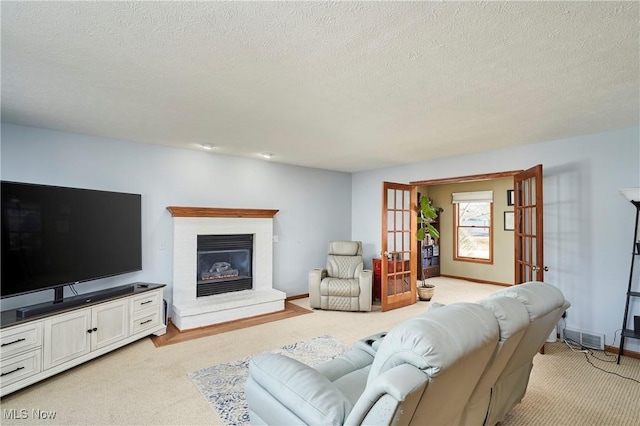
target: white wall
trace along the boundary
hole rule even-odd
[[[83,293],[116,285],[139,281],[172,284],[172,218],[166,207],[171,205],[190,206],[279,209],[274,219],[274,234],[280,238],[274,245],[274,260],[273,279],[274,287],[291,295],[308,294],[308,271],[325,264],[328,241],[334,239],[349,239],[351,234],[351,174],[285,165],[266,161],[219,155],[211,152],[179,149],[13,125],[2,123],[0,178],[5,180],[136,193],[142,194],[143,271],[78,285],[76,289]],[[2,300],[2,310],[30,303],[52,300],[53,290]],[[164,296],[170,301],[171,291],[167,289]]]
[[[605,334],[606,344],[612,345],[615,331],[621,329],[633,240],[633,227],[636,210],[617,190],[628,187],[640,187],[640,133],[638,127],[476,154],[443,159],[354,174],[352,180],[352,238],[363,241],[367,261],[380,254],[380,234],[382,181],[405,182],[522,169],[543,163],[544,171],[544,231],[545,263],[549,269],[544,280],[559,287],[572,304],[566,319],[568,326]],[[628,339],[625,348],[640,351],[639,340]],[[640,316],[640,303],[635,303],[634,312]],[[616,335],[615,346],[619,344],[619,331]]]

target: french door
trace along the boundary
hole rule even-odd
[[[381,265],[381,310],[385,311],[410,305],[416,303],[417,269],[417,241],[415,235],[417,227],[417,191],[416,186],[389,182],[383,182],[382,227],[381,246],[382,250]]]
[[[543,245],[543,202],[542,179],[542,165],[538,165],[514,176],[515,246],[515,284],[531,281],[544,281],[544,272],[549,269],[544,266]]]

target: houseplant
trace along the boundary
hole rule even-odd
[[[441,209],[433,207],[429,198],[424,196],[420,198],[418,205],[418,210],[417,221],[419,225],[416,235],[417,240],[421,242],[424,241],[427,235],[434,239],[440,238],[439,232],[432,224],[437,217],[438,213]],[[425,301],[431,300],[435,289],[434,285],[425,283],[424,273],[422,265],[422,257],[420,260],[420,284],[417,288],[419,299]]]

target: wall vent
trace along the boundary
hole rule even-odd
[[[569,340],[585,347],[602,350],[604,350],[604,342],[605,338],[604,334],[598,334],[576,329],[568,328],[563,328],[563,339]]]

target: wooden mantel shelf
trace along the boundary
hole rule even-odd
[[[273,218],[279,210],[275,209],[249,209],[227,208],[194,207],[173,206],[168,206],[167,210],[171,213],[173,217],[198,217],[227,218]]]

